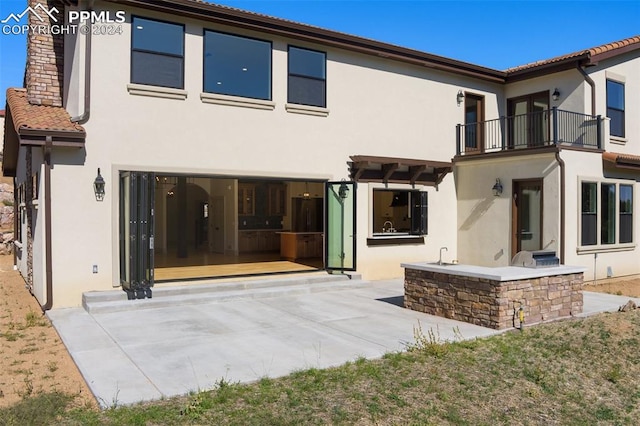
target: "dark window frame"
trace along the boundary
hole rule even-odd
[[[396,236],[400,238],[404,236],[409,237],[423,237],[428,235],[428,192],[414,189],[399,189],[373,188],[372,197],[373,204],[371,214],[373,218],[370,230],[373,238],[383,236],[387,238],[390,236]],[[386,234],[375,229],[375,217],[376,212],[375,203],[375,194],[380,192],[401,193],[406,193],[406,199],[402,205],[406,202],[407,212],[411,211],[411,215],[406,215],[409,222],[409,232],[395,232]]]
[[[185,82],[185,38],[186,28],[185,24],[137,15],[132,15],[130,22],[131,32],[130,47],[131,45],[130,54],[130,82],[133,84],[142,84],[159,87],[165,87],[184,90]],[[134,52],[152,54],[164,57],[177,58],[181,58],[181,82],[180,87],[170,86],[160,86],[156,84],[152,84],[141,82],[137,82],[133,80],[133,56]],[[182,27],[182,55],[178,55],[150,50],[144,49],[136,49],[134,46],[134,37],[135,31],[134,22],[136,18]]]
[[[578,247],[583,250],[596,249],[606,249],[635,243],[633,228],[634,212],[633,202],[635,189],[634,181],[613,180],[592,178],[594,179],[581,179],[579,193],[580,209],[579,213],[580,221],[578,232]],[[590,212],[585,211],[585,201],[583,191],[585,185],[595,185],[595,204]],[[613,186],[614,195],[612,201],[614,209],[607,212],[603,193],[605,186]],[[623,211],[621,204],[621,195],[624,188],[628,188],[630,195],[629,211]],[[605,230],[606,225],[604,215],[612,213],[613,226]],[[585,214],[591,217],[595,216],[595,222],[585,223]],[[611,232],[613,232],[613,241],[603,241]],[[589,231],[591,239],[585,238],[585,231]],[[622,232],[628,228],[628,235]],[[584,228],[590,226],[588,230]]]
[[[618,238],[620,244],[633,243],[633,200],[634,186],[631,184],[619,184],[618,187],[617,201],[618,209]],[[622,196],[623,188],[629,188],[630,194],[628,210],[623,211],[623,205]],[[627,229],[627,221],[628,223],[628,235],[623,235],[623,230]]]
[[[203,28],[202,37],[202,92],[217,95],[230,96],[234,96],[242,98],[270,101],[274,100],[273,99],[273,41],[234,33],[216,30],[209,28]],[[244,95],[232,95],[206,90],[206,36],[207,32],[215,33],[235,37],[261,42],[268,43],[270,52],[269,65],[269,95],[267,99],[263,98],[243,96]]]
[[[598,210],[597,212],[598,198],[598,182],[588,181],[581,181],[580,193],[581,199],[581,208],[580,212],[581,216],[580,243],[581,246],[588,246],[597,245],[599,240],[597,230]],[[587,185],[596,187],[592,195],[596,198],[589,204],[589,208],[587,212],[585,210],[584,187]],[[585,220],[585,218],[589,218],[589,220]]]
[[[610,122],[610,134],[611,136],[624,138],[626,133],[626,126],[625,111],[626,107],[625,103],[625,83],[612,79],[606,79],[606,98],[607,117],[611,120],[617,120],[619,117],[612,117],[609,113],[610,110],[621,114],[621,121],[620,126],[621,130],[620,134],[613,133],[613,127]],[[619,85],[622,89],[622,109],[609,105],[609,83]]]
[[[287,103],[298,105],[303,105],[322,108],[327,108],[327,53],[323,51],[292,45],[288,45],[287,52]],[[322,54],[324,58],[324,78],[320,78],[291,72],[291,55],[290,53],[292,48],[316,53]],[[316,81],[324,83],[324,96],[322,105],[315,105],[305,104],[291,100],[291,77],[296,77],[298,78]]]

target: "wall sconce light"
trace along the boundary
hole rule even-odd
[[[503,191],[503,187],[499,178],[496,178],[496,181],[492,188],[493,194],[497,197],[501,195]]]
[[[345,182],[342,182],[339,188],[338,193],[339,197],[343,200],[347,198],[348,197],[349,189]]]
[[[553,93],[552,94],[552,98],[555,102],[556,101],[559,99],[560,95],[559,89],[555,88]]]
[[[97,201],[103,201],[105,194],[105,181],[101,175],[100,170],[98,167],[97,171],[97,175],[93,183],[95,196]]]
[[[464,99],[464,93],[460,90],[459,90],[456,97],[458,107],[459,106],[460,106]]]

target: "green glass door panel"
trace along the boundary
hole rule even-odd
[[[325,189],[325,266],[327,270],[356,271],[356,182],[327,182]]]

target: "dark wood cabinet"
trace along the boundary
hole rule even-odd
[[[268,214],[271,216],[282,216],[286,215],[286,188],[284,184],[269,184],[267,188],[268,192]]]
[[[238,248],[240,253],[265,252],[278,252],[280,249],[280,238],[276,230],[238,230]]]
[[[251,216],[255,215],[255,184],[238,183],[238,216]]]

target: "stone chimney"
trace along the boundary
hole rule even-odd
[[[31,104],[55,106],[62,106],[62,94],[64,77],[63,73],[64,67],[64,34],[53,34],[45,30],[53,26],[64,25],[64,5],[62,0],[28,0],[28,5],[31,9],[29,13],[29,25],[37,26],[43,30],[29,31],[27,38],[27,63],[25,73],[25,87],[27,91],[27,99]]]

